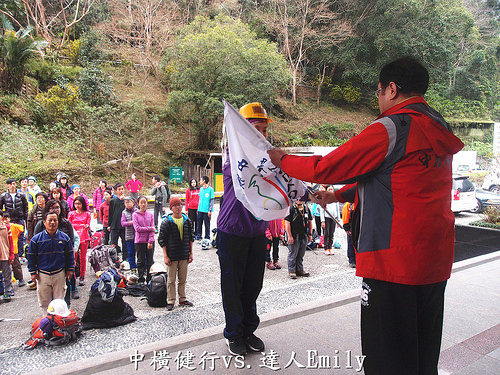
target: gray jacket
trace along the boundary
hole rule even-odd
[[[167,207],[170,197],[170,191],[167,184],[163,184],[158,188],[155,186],[152,188],[151,193],[155,198],[155,204],[161,204],[163,208],[164,207]]]

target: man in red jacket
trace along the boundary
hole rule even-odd
[[[366,357],[364,367],[366,374],[436,374],[441,344],[445,286],[451,272],[454,250],[454,217],[451,210],[452,156],[463,147],[463,143],[453,135],[449,126],[438,112],[429,107],[423,97],[428,87],[429,77],[427,70],[416,60],[407,57],[393,61],[382,68],[376,93],[381,114],[378,119],[359,134],[326,156],[299,157],[285,154],[281,149],[270,150],[271,161],[291,176],[307,181],[330,184],[348,184],[336,192],[318,192],[317,197],[323,205],[336,201],[357,203],[353,219],[352,237],[356,252],[357,275],[363,277],[361,300],[361,332],[363,353]]]

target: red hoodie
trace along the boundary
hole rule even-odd
[[[288,155],[282,159],[282,169],[291,176],[307,181],[332,184],[344,183],[349,184],[335,193],[340,202],[357,202],[356,215],[353,225],[353,241],[357,250],[356,261],[358,276],[411,285],[429,284],[446,280],[450,276],[454,252],[454,216],[451,209],[452,169],[452,156],[463,147],[463,143],[456,137],[442,117],[428,105],[422,97],[413,97],[399,103],[380,115],[378,119],[358,135],[324,157],[317,156],[303,157]]]

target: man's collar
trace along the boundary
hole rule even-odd
[[[390,114],[395,112],[400,109],[405,107],[411,104],[420,103],[422,103],[427,104],[427,103],[423,97],[424,96],[411,96],[401,101],[385,111],[376,118],[378,119],[384,117]]]

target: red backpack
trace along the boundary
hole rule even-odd
[[[56,346],[65,344],[77,338],[81,333],[81,323],[79,318],[74,310],[70,310],[70,314],[66,317],[49,314],[36,320],[32,325],[32,332],[31,336],[23,345],[23,349],[33,349],[39,344],[44,344],[50,346]]]

